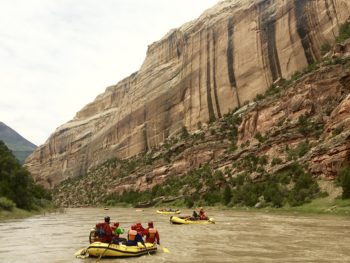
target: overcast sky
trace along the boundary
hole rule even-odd
[[[53,0],[0,0],[0,120],[18,132],[27,139],[37,145],[43,144],[55,129],[73,118],[76,112],[91,101],[107,87],[116,83],[139,69],[146,55],[147,45],[162,38],[168,31],[196,18],[205,10],[216,4],[219,0]]]

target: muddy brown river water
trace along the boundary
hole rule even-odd
[[[312,215],[285,215],[230,211],[208,210],[207,214],[217,220],[215,225],[170,225],[168,215],[157,215],[154,209],[148,209],[140,210],[128,208],[112,208],[107,211],[96,208],[81,208],[77,209],[68,209],[63,213],[48,214],[25,219],[0,222],[0,263],[65,263],[96,262],[94,258],[82,259],[76,259],[73,254],[79,249],[87,246],[89,230],[106,215],[110,216],[112,221],[120,220],[122,228],[128,229],[133,222],[140,219],[145,227],[148,220],[153,220],[160,233],[161,245],[169,249],[170,253],[165,253],[160,248],[156,254],[136,258],[116,259],[103,259],[99,262],[230,262],[350,262],[350,219],[340,217]],[[190,214],[191,210],[185,210],[184,214]]]

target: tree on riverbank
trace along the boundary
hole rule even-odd
[[[340,171],[340,172],[338,177],[340,182],[340,184],[343,190],[342,197],[342,199],[350,199],[350,167],[348,166],[344,168]]]
[[[11,210],[15,206],[22,209],[29,210],[35,209],[41,207],[51,199],[50,193],[41,186],[34,184],[33,180],[29,172],[24,168],[21,165],[12,153],[2,141],[0,141],[0,210]]]

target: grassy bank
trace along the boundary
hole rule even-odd
[[[319,198],[315,199],[308,203],[298,206],[293,207],[288,205],[278,208],[269,207],[259,208],[250,207],[244,206],[239,206],[229,207],[222,205],[207,206],[203,205],[210,215],[211,214],[210,210],[226,210],[246,212],[276,213],[277,214],[307,214],[324,215],[328,215],[345,216],[350,217],[350,199],[343,200],[341,199],[331,199],[326,197],[324,198]],[[179,200],[166,204],[162,204],[155,206],[155,208],[162,207],[162,208],[169,207],[183,209],[189,209],[198,210],[197,206],[192,208],[188,208],[183,201]],[[216,217],[214,214],[212,216]]]
[[[62,209],[51,206],[50,207],[42,208],[37,210],[33,210],[29,211],[17,208],[13,208],[11,211],[5,210],[0,210],[0,221],[2,221],[12,219],[18,219],[30,217],[36,215],[38,215],[48,213],[64,211]]]

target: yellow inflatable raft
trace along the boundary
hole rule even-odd
[[[174,214],[179,214],[182,212],[179,210],[173,211],[169,211],[157,210],[156,212],[159,214],[167,214],[165,215]]]
[[[98,257],[132,257],[144,255],[150,253],[155,253],[157,250],[157,244],[149,243],[145,243],[145,247],[140,243],[139,242],[137,246],[128,246],[121,244],[118,245],[99,242],[95,242],[90,244],[88,248],[84,251],[83,251],[79,254],[88,254],[89,256]]]
[[[208,220],[191,220],[191,218],[190,217],[184,218],[177,217],[175,216],[171,216],[170,218],[170,222],[174,224],[215,224],[215,222],[213,218],[209,218]]]

